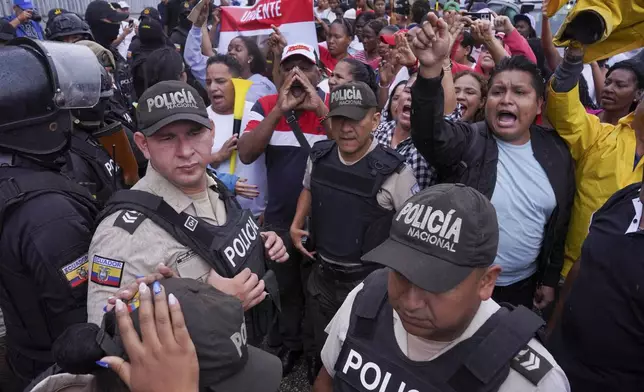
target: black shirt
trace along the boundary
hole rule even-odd
[[[583,246],[579,273],[562,314],[561,327],[561,344],[567,358],[556,358],[570,379],[574,391],[580,379],[583,384],[578,390],[599,390],[640,391],[644,382],[644,232],[639,227],[642,216],[642,204],[640,200],[640,184],[634,184],[619,191],[610,198],[605,205],[594,214],[588,234]]]

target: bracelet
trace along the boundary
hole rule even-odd
[[[383,86],[381,82],[378,83],[378,84],[380,88],[387,89],[389,89],[391,85],[391,83],[386,86]]]
[[[445,65],[442,67],[444,71],[451,71],[452,67],[452,65],[451,60],[448,65]]]

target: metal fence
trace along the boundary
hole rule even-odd
[[[48,11],[54,8],[62,8],[83,15],[87,6],[91,0],[31,0],[39,11],[41,15],[45,18]],[[152,6],[156,6],[159,2],[159,0],[126,0],[130,7],[130,11],[133,16],[137,16],[145,7]],[[13,13],[13,0],[0,0],[0,16],[7,16]]]

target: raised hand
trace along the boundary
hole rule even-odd
[[[507,16],[503,15],[494,18],[494,27],[497,32],[502,32],[507,35],[508,34],[514,30],[515,28],[511,21]]]
[[[407,67],[411,67],[415,66],[417,61],[416,57],[412,51],[407,40],[405,33],[401,32],[394,33],[394,36],[396,45],[394,50],[397,63],[403,65]]]
[[[493,24],[488,20],[479,19],[474,21],[471,27],[471,33],[473,37],[477,43],[482,44],[486,44],[493,41],[495,39],[494,35]]]
[[[429,13],[427,22],[424,23],[414,39],[413,44],[413,52],[418,59],[421,66],[419,71],[421,75],[426,78],[430,78],[439,76],[442,69],[442,65],[445,59],[449,56],[450,46],[450,38],[447,24],[444,20],[439,18],[434,13]]]
[[[292,90],[293,84],[295,80],[295,68],[288,73],[284,82],[279,91],[277,105],[282,112],[287,112],[293,110],[304,101],[305,97],[303,93],[296,97],[291,90]]]

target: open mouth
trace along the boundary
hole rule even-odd
[[[410,116],[411,114],[412,109],[410,104],[404,104],[402,107],[402,115],[406,116]]]
[[[290,90],[294,97],[298,97],[304,94],[304,88],[299,81],[295,81],[291,86]]]
[[[502,127],[505,128],[513,127],[516,124],[517,120],[517,116],[513,113],[509,111],[502,110],[498,112],[497,117],[498,124]]]

